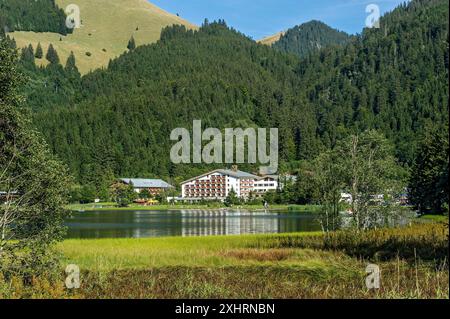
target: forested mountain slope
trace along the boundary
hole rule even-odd
[[[446,0],[417,0],[401,6],[382,18],[380,29],[366,29],[360,37],[355,39],[343,49],[330,48],[302,60],[297,73],[302,82],[301,87],[316,111],[321,139],[328,146],[332,146],[350,127],[359,131],[371,128],[378,129],[395,142],[398,158],[404,162],[410,163],[414,156],[416,138],[422,131],[426,123],[436,126],[448,124],[448,64],[449,58],[448,35],[448,22],[449,6]]]
[[[278,41],[274,42],[272,45],[273,48],[286,52],[292,53],[297,55],[303,57],[312,52],[318,51],[323,48],[332,45],[342,45],[349,41],[350,36],[344,32],[338,31],[319,21],[313,20],[290,29],[283,34],[281,36]]]
[[[73,173],[82,181],[87,179],[89,175],[106,176],[107,172],[119,176],[188,176],[192,174],[185,168],[177,167],[178,171],[170,164],[169,152],[172,143],[169,139],[171,130],[178,127],[191,128],[193,119],[201,119],[206,127],[246,127],[250,126],[279,127],[283,157],[287,160],[306,158],[317,152],[317,144],[314,112],[308,104],[303,102],[297,88],[300,82],[294,72],[298,64],[297,57],[282,54],[266,46],[260,45],[234,31],[230,30],[222,22],[204,26],[199,32],[188,31],[183,26],[165,29],[158,44],[139,47],[132,52],[112,61],[107,70],[99,70],[83,77],[79,88],[74,88],[72,92],[82,92],[81,96],[75,96],[76,105],[63,105],[38,112],[35,121],[53,148],[70,166]],[[64,72],[58,65],[52,65],[44,72]],[[55,92],[54,86],[48,90]]]
[[[64,35],[73,31],[66,27],[66,16],[63,10],[55,4],[55,0],[0,0],[0,24],[1,32],[23,31],[46,32],[52,32]]]
[[[115,176],[154,176],[183,178],[197,173],[206,167],[171,165],[169,157],[170,146],[169,133],[176,127],[191,127],[193,119],[201,119],[205,127],[278,127],[280,131],[280,157],[284,163],[313,158],[320,150],[333,147],[337,140],[351,133],[373,128],[379,130],[395,143],[398,159],[409,165],[415,156],[415,143],[427,122],[444,129],[448,123],[448,4],[445,0],[415,1],[394,11],[381,19],[381,29],[366,30],[343,47],[330,47],[302,59],[256,43],[225,26],[223,22],[206,25],[197,33],[181,27],[166,28],[158,43],[140,47],[111,62],[107,70],[99,70],[80,79],[70,65],[64,69],[55,63],[45,69],[31,72],[51,74],[52,81],[44,86],[35,82],[48,97],[39,108],[35,105],[35,123],[45,135],[53,150],[68,164],[80,183],[103,183],[97,179]]]

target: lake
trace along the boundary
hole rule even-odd
[[[67,238],[87,239],[102,238],[142,238],[176,236],[200,236],[281,233],[315,231],[322,230],[316,214],[300,212],[256,212],[229,210],[177,210],[175,211],[97,211],[75,212],[65,221],[68,228]]]

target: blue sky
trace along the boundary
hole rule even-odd
[[[367,4],[378,4],[381,14],[390,11],[405,0],[150,0],[150,2],[172,13],[179,13],[182,18],[199,25],[207,18],[211,20],[224,19],[231,26],[255,39],[259,39],[313,19],[320,20],[333,27],[352,34],[360,33],[364,26],[366,18],[369,14],[365,12]]]

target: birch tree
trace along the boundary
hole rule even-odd
[[[393,220],[399,216],[400,208],[395,203],[395,198],[403,189],[406,184],[406,176],[403,169],[396,163],[392,147],[385,137],[376,131],[367,131],[358,135],[353,135],[338,142],[335,148],[319,155],[313,163],[314,170],[313,174],[315,186],[318,190],[319,197],[317,201],[322,207],[324,215],[322,224],[325,231],[340,229],[343,222],[340,212],[342,208],[341,193],[350,193],[352,199],[350,203],[352,214],[350,218],[354,227],[359,230],[385,225],[388,219]]]
[[[352,195],[351,208],[353,215],[355,225],[358,230],[375,227],[384,223],[386,218],[397,217],[392,214],[399,211],[398,207],[394,207],[394,200],[406,184],[405,177],[406,175],[402,173],[402,169],[396,162],[392,146],[384,136],[374,130],[370,130],[358,135],[353,135],[341,142],[336,148],[335,152],[342,168],[342,174],[344,189]]]

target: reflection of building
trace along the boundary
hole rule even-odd
[[[134,189],[137,193],[141,193],[144,189],[149,191],[151,195],[157,195],[162,193],[163,192],[173,188],[173,186],[164,181],[160,179],[137,179],[125,178],[121,178],[119,181],[128,185],[132,184],[134,188]]]
[[[279,220],[270,216],[262,216],[258,213],[246,212],[215,211],[201,210],[195,211],[182,211],[182,236],[203,236],[226,235],[234,235],[258,233],[279,233]]]

